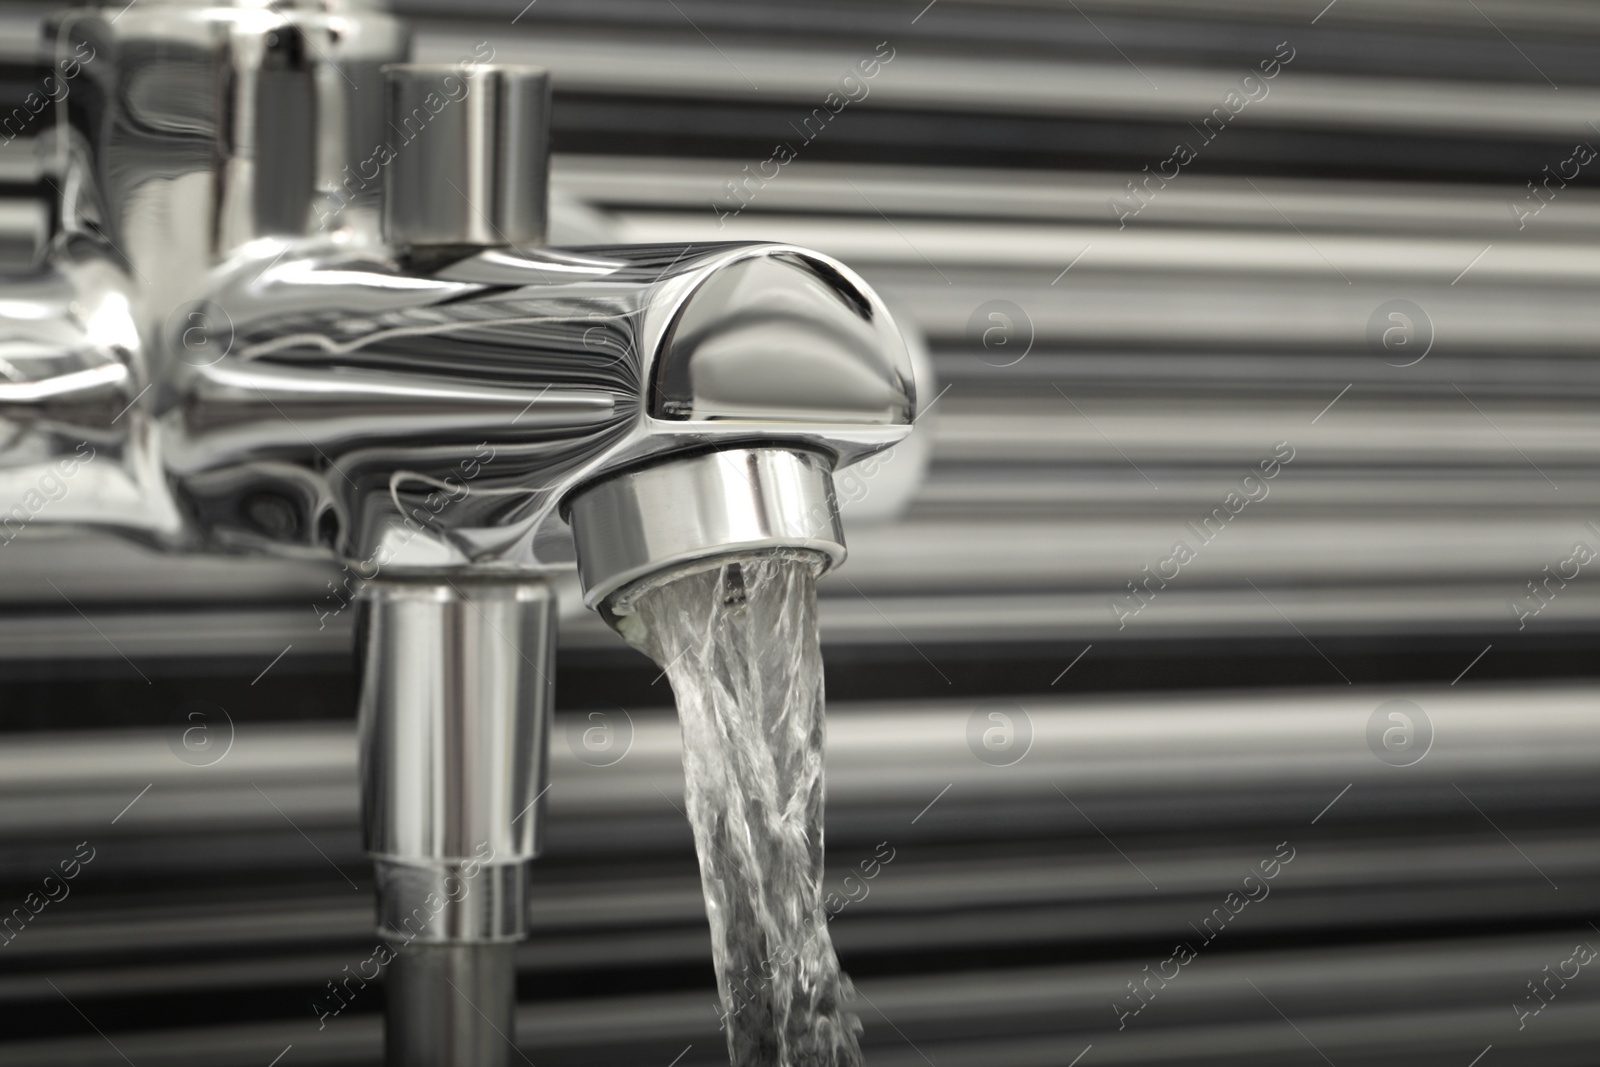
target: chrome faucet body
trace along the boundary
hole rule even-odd
[[[340,561],[363,583],[363,783],[368,847],[377,863],[383,933],[408,947],[508,944],[525,934],[526,862],[537,853],[556,623],[550,573],[578,567],[590,606],[615,615],[635,582],[702,559],[749,551],[804,551],[829,567],[845,554],[830,472],[905,437],[916,399],[906,347],[882,302],[856,274],[827,256],[783,244],[726,244],[552,249],[544,247],[548,78],[537,70],[492,65],[487,43],[453,67],[409,65],[406,26],[376,6],[345,0],[145,1],[57,15],[50,40],[59,72],[73,71],[51,129],[37,142],[58,219],[45,265],[0,283],[0,499],[20,502],[0,518],[6,541],[27,525],[68,523],[108,528],[170,551],[280,554]],[[480,1035],[424,1036],[390,1010],[390,1063],[498,1063]],[[493,967],[434,957],[415,974],[500,974],[489,1015],[508,1025],[504,953]],[[33,508],[37,485],[73,464],[74,491],[57,506]],[[434,989],[413,974],[395,988]]]

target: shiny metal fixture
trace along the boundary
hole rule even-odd
[[[172,551],[282,554],[342,562],[363,606],[362,763],[367,842],[377,870],[380,932],[396,944],[388,1060],[411,1067],[504,1063],[514,992],[508,948],[523,933],[528,861],[536,854],[553,678],[554,573],[579,566],[588,603],[615,617],[635,584],[697,560],[754,550],[809,553],[824,567],[845,556],[830,472],[903,439],[916,406],[907,348],[879,298],[847,267],[824,255],[781,243],[542,249],[549,84],[542,71],[496,66],[487,41],[450,67],[408,66],[405,25],[358,0],[145,1],[125,8],[70,10],[55,16],[50,45],[73,81],[40,148],[58,198],[45,264],[0,291],[0,505],[8,538],[47,524],[93,524]],[[449,983],[470,991],[480,1011],[456,1011]]]
[[[426,151],[398,151],[385,177],[384,236],[392,245],[404,249],[454,250],[543,244],[546,232],[550,82],[548,72],[531,67],[404,64],[385,67],[388,114],[397,135],[427,135]]]
[[[538,855],[540,815],[547,779],[547,737],[554,692],[555,596],[549,581],[455,575],[371,580],[361,589],[365,610],[359,729],[365,839],[378,886],[378,929],[394,951],[387,968],[386,1047],[393,1067],[432,1067],[439,1064],[503,1065],[511,1061],[506,1035],[514,1030],[514,945],[527,934],[528,862]]]
[[[546,736],[554,687],[555,597],[548,581],[460,575],[434,578],[374,579],[361,588],[366,607],[359,723],[366,849],[373,856],[380,890],[379,926],[384,935],[409,942],[515,942],[525,935],[526,862],[538,855],[538,811],[546,784]]]
[[[844,562],[844,539],[827,457],[796,449],[757,447],[729,449],[668,460],[607,479],[574,495],[569,514],[578,548],[579,571],[588,604],[610,617],[629,613],[629,601],[640,585],[713,557],[764,552],[809,553],[824,568]]]

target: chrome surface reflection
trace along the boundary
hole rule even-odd
[[[83,63],[58,124],[66,226],[100,235],[126,259],[162,315],[204,287],[203,275],[261,237],[284,236],[375,241],[382,185],[360,165],[388,134],[381,67],[407,58],[411,44],[407,25],[370,4],[349,2],[201,3],[160,0],[115,8],[69,10],[55,19],[55,53]]]
[[[183,519],[166,483],[151,408],[139,402],[151,392],[145,348],[136,323],[137,291],[119,268],[81,241],[66,242],[49,268],[29,276],[0,279],[0,496],[11,504],[0,520],[5,544],[34,524],[84,523],[108,526],[139,537],[178,537]]]
[[[834,261],[789,246],[752,244],[529,251],[487,250],[423,275],[371,254],[240,266],[212,294],[207,314],[225,331],[226,352],[188,364],[179,323],[163,339],[179,396],[160,416],[169,468],[195,503],[207,535],[233,546],[325,548],[375,566],[436,566],[495,561],[537,566],[571,562],[572,549],[552,511],[574,487],[612,471],[678,451],[747,442],[793,443],[845,463],[897,441],[907,431],[914,396],[907,356],[895,327],[865,285]],[[265,527],[245,502],[271,496],[285,519]]]

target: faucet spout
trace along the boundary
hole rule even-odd
[[[817,253],[775,243],[482,252],[423,273],[366,253],[239,268],[210,298],[230,325],[230,350],[202,367],[178,362],[178,392],[188,400],[165,411],[169,463],[215,539],[267,549],[325,547],[346,558],[379,569],[474,565],[571,566],[575,553],[560,508],[579,488],[675,455],[762,444],[812,453],[829,469],[892,445],[909,431],[916,395],[905,343],[878,298],[847,267]],[[265,495],[283,499],[295,516],[277,535],[252,523],[243,501]]]

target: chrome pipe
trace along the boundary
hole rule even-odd
[[[554,687],[555,593],[547,580],[460,576],[434,579],[374,580],[363,586],[360,651],[363,661],[358,723],[366,849],[375,861],[379,891],[379,933],[406,942],[471,943],[519,940],[525,933],[526,863],[537,855]]]
[[[485,944],[438,944],[415,946],[398,954],[388,967],[385,988],[385,1019],[384,1036],[387,1067],[507,1067],[515,1061],[515,944],[506,943]]]
[[[551,583],[537,578],[455,577],[370,581],[362,589],[362,679],[358,729],[365,843],[374,863],[378,892],[378,932],[394,949],[386,980],[386,1058],[391,1067],[499,1067],[515,1034],[515,944],[527,934],[528,864],[539,852],[553,694],[556,599]]]

